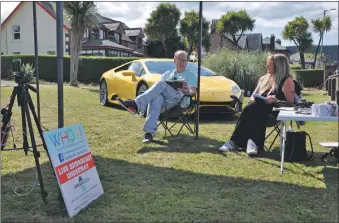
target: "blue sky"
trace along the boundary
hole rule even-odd
[[[331,31],[324,36],[324,45],[338,45],[338,2],[203,2],[203,15],[208,20],[217,19],[230,10],[239,10],[246,9],[250,16],[256,20],[254,29],[251,33],[262,33],[264,38],[273,35],[282,40],[282,45],[287,46],[294,45],[292,42],[282,39],[281,33],[287,22],[292,20],[298,16],[304,16],[309,22],[313,19],[322,17],[324,9],[337,9],[327,13],[333,19],[333,26]],[[102,15],[124,22],[130,27],[144,27],[147,19],[152,11],[161,2],[96,2],[98,10]],[[19,2],[1,2],[1,22],[8,16]],[[199,2],[172,2],[180,9],[183,16],[184,12],[192,9],[198,11],[199,9]],[[318,43],[319,37],[315,34],[313,34],[314,45]]]

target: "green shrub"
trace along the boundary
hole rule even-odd
[[[303,87],[312,88],[318,88],[323,82],[323,80],[324,70],[320,69],[305,69],[303,70],[294,70],[293,72],[295,73],[297,80],[301,83]]]
[[[99,83],[100,78],[102,74],[106,71],[115,67],[139,58],[125,57],[91,57],[81,57],[78,74],[78,81],[86,83]],[[38,69],[39,79],[52,82],[57,82],[57,59],[55,55],[39,55],[38,60]],[[10,55],[6,56],[1,56],[1,62],[2,66],[1,67],[2,77],[9,77],[11,73],[11,63],[13,59],[21,59],[22,64],[31,64],[35,65],[35,59],[34,55]],[[63,61],[63,78],[67,83],[70,79],[70,56],[64,56]]]
[[[302,69],[301,65],[297,64],[294,64],[290,66],[292,70],[301,70]]]
[[[249,91],[253,92],[257,84],[259,78],[266,73],[266,64],[268,53],[258,52],[237,51],[224,49],[216,53],[210,55],[203,60],[202,65],[212,70],[218,74],[226,77],[234,81],[238,84],[240,88],[244,89],[245,91]]]
[[[35,75],[35,69],[33,65],[34,64],[25,63],[27,64],[22,64],[22,70],[24,70],[24,71],[27,75],[27,77],[28,83],[32,83],[33,78]]]

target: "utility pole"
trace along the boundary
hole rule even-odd
[[[320,57],[318,57],[323,59],[321,59],[322,61],[322,65],[324,65],[324,62],[325,56],[323,56],[323,41],[324,37],[323,39],[324,33],[326,31],[323,31],[321,37],[321,44]],[[326,65],[324,69],[323,82],[323,88],[325,88],[326,84]],[[335,9],[328,9],[328,10],[324,10],[323,13],[323,19],[325,18],[326,14],[327,11],[337,10]]]
[[[320,57],[321,55],[322,59],[324,59],[324,57],[322,57],[323,49],[323,41],[324,37],[323,39],[324,33],[324,31],[321,36],[321,44]],[[337,10],[335,9],[328,9],[328,10],[324,10],[323,13],[323,20],[325,18],[326,14],[327,11]]]

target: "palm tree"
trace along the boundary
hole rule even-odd
[[[94,25],[90,18],[90,8],[94,7],[94,3],[86,1],[81,2],[75,1],[64,1],[64,5],[66,17],[70,23],[71,28],[70,33],[70,39],[71,37],[70,46],[70,52],[71,56],[70,63],[70,86],[77,86],[77,77],[81,47],[81,41],[84,36],[85,30]]]
[[[302,68],[303,69],[305,69],[305,60],[304,55],[305,51],[311,48],[313,43],[312,34],[308,31],[309,27],[309,25],[305,17],[301,16],[297,17],[293,20],[288,22],[288,23],[284,28],[282,35],[285,40],[289,40],[294,42],[298,49],[300,56],[300,60]]]
[[[256,20],[251,18],[246,11],[247,10],[241,10],[237,12],[233,11],[230,11],[226,13],[227,14],[221,16],[216,25],[216,30],[219,35],[220,33],[221,39],[221,47],[222,45],[222,39],[224,35],[229,34],[231,35],[234,43],[239,47],[238,43],[241,37],[245,31],[252,31],[254,27],[254,24]],[[236,38],[236,35],[238,35],[238,38]]]
[[[331,29],[332,25],[332,21],[330,17],[328,16],[325,17],[321,19],[319,19],[311,20],[311,21],[313,25],[313,29],[315,33],[319,33],[319,41],[317,47],[313,64],[313,68],[315,68],[316,60],[317,60],[317,56],[321,41],[322,41],[323,36],[324,32],[329,32]]]

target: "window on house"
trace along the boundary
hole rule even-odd
[[[19,52],[13,52],[13,54],[22,54]]]
[[[15,40],[19,40],[20,38],[20,26],[16,25],[14,25],[12,26],[13,30],[13,39]]]
[[[119,44],[120,44],[120,34],[118,33],[114,33],[115,42]]]
[[[121,52],[121,57],[129,57],[129,53],[125,52]]]
[[[97,29],[93,29],[91,32],[91,38],[89,39],[99,39],[100,33],[99,35],[99,30]]]
[[[109,50],[108,52],[108,56],[110,56],[114,57],[119,56],[119,52],[114,50]]]

